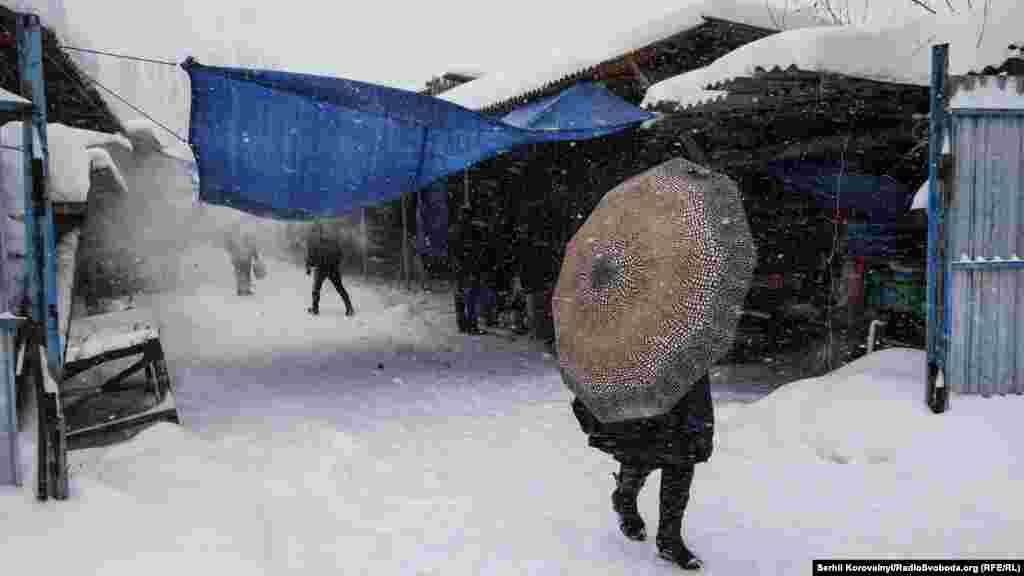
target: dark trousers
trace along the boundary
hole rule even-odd
[[[480,311],[481,289],[479,283],[476,279],[461,278],[457,285],[454,296],[458,328],[460,332],[469,332],[478,328],[478,318]]]
[[[236,281],[236,288],[239,295],[249,294],[252,290],[252,279],[251,275],[252,265],[252,261],[249,259],[239,260],[241,259],[232,259],[232,263]]]
[[[329,279],[341,297],[346,307],[346,313],[353,313],[353,308],[348,294],[342,283],[339,266],[316,266],[314,274],[314,279],[312,293],[312,306],[314,310],[319,310],[320,295],[322,286],[325,280]]]
[[[662,472],[659,497],[659,523],[657,541],[659,548],[681,539],[682,519],[688,502],[694,471],[694,464],[684,464],[682,465],[666,465],[661,467]],[[634,502],[647,477],[656,468],[650,465],[623,461],[620,468],[621,488]]]
[[[478,326],[478,319],[480,314],[481,302],[481,289],[477,286],[472,286],[463,290],[464,314],[467,325],[471,328]]]
[[[497,300],[497,296],[494,290],[488,286],[485,285],[480,288],[478,295],[477,312],[478,317],[483,317],[486,325],[492,325],[496,324]]]

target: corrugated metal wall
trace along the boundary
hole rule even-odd
[[[957,110],[952,113],[953,193],[948,214],[949,257],[946,261],[951,267],[951,325],[947,374],[954,389],[963,394],[990,394],[1024,393],[1024,266],[1013,258],[1024,258],[1024,111]]]

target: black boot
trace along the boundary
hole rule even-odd
[[[656,540],[659,557],[672,562],[686,570],[699,570],[704,564],[686,546],[682,539],[682,520],[689,497],[689,491],[693,476],[694,468],[692,464],[685,466],[667,466],[662,469],[660,492],[660,514],[658,534]]]
[[[616,481],[616,487],[611,496],[613,509],[619,516],[619,527],[624,536],[631,540],[642,541],[646,539],[646,530],[644,521],[638,512],[637,503],[637,497],[646,480],[649,471],[640,467],[622,464],[619,474],[612,474]]]

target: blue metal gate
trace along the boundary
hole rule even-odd
[[[952,189],[946,201],[946,259],[948,286],[948,338],[946,351],[946,376],[953,389],[962,394],[1024,394],[1024,93],[1024,77],[952,77],[948,127],[953,158]]]

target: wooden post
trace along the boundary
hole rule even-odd
[[[406,289],[410,289],[411,280],[409,260],[408,231],[408,194],[402,194],[401,199],[402,223],[402,238],[401,251],[402,267],[402,279]]]

